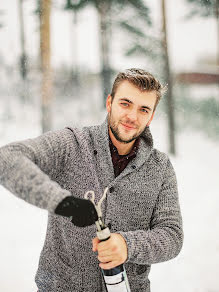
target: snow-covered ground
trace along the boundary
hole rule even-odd
[[[213,142],[207,139],[202,133],[185,131],[177,136],[177,157],[170,157],[177,174],[180,199],[184,225],[185,239],[183,248],[179,256],[175,259],[164,263],[153,265],[150,276],[152,292],[219,292],[219,234],[218,230],[219,216],[218,208],[219,204],[219,142]],[[1,232],[0,251],[0,292],[7,292],[36,292],[37,288],[34,282],[34,277],[37,269],[39,256],[45,237],[47,221],[47,212],[30,205],[17,198],[0,186],[0,228]],[[36,136],[40,133],[38,113],[27,107],[16,108],[20,105],[13,104],[17,110],[13,120],[5,122],[1,119],[0,130],[0,146],[12,141]],[[167,151],[166,126],[163,118],[156,117],[151,126],[151,128],[155,143],[155,147],[165,152]],[[104,113],[97,115],[93,118],[86,116],[86,122],[82,112],[81,121],[72,120],[72,124],[83,124],[96,123],[104,118]],[[74,114],[78,106],[73,106],[71,117],[80,116]]]

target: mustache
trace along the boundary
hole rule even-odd
[[[136,124],[128,120],[124,121],[121,121],[119,122],[127,125],[131,127],[133,127],[137,129],[138,127]]]

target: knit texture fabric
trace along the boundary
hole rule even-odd
[[[48,226],[44,246],[41,253],[35,281],[40,292],[83,292],[99,292],[106,291],[98,264],[97,254],[92,251],[92,238],[96,237],[96,225],[81,228],[74,226],[68,218],[60,216],[54,214],[54,210],[60,201],[67,196],[72,195],[82,198],[88,190],[94,190],[97,202],[101,198],[105,187],[109,188],[106,200],[102,203],[103,218],[106,224],[111,224],[111,232],[119,233],[126,239],[128,250],[128,258],[125,264],[130,286],[132,292],[150,292],[150,284],[148,276],[152,264],[169,260],[177,256],[181,249],[183,240],[182,222],[179,204],[175,172],[167,155],[153,148],[153,142],[149,128],[145,129],[141,136],[137,155],[117,177],[115,178],[109,145],[107,118],[102,125],[86,127],[80,129],[68,127],[60,130],[48,132],[36,138],[11,143],[0,148],[0,183],[12,193],[29,203],[41,208],[48,210]]]

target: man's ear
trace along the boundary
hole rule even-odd
[[[150,119],[147,124],[148,127],[153,119],[155,113],[154,111]]]
[[[108,95],[106,102],[106,108],[108,113],[110,113],[111,109],[112,97],[111,95]]]

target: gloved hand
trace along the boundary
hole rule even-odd
[[[90,200],[85,199],[81,199],[73,196],[68,196],[59,203],[55,210],[55,214],[56,214],[68,217],[72,217],[72,220],[71,220],[73,224],[79,227],[85,227],[93,224],[98,220],[98,216],[95,208],[93,204]]]

